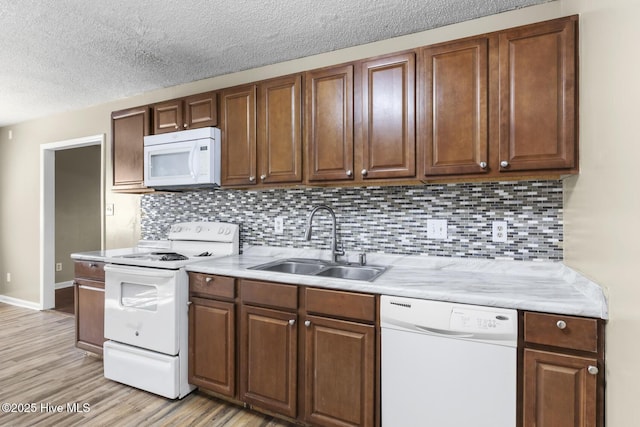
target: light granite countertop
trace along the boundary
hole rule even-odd
[[[607,301],[601,287],[560,262],[534,262],[424,256],[408,256],[367,253],[367,264],[389,266],[388,270],[372,282],[272,272],[249,269],[254,266],[284,258],[313,258],[330,259],[327,251],[305,249],[244,246],[242,255],[219,258],[188,265],[188,271],[326,288],[472,304],[608,319]],[[349,256],[350,261],[357,261],[357,253]]]

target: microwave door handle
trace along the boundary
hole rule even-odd
[[[191,176],[196,183],[199,175],[199,163],[197,160],[197,158],[199,150],[199,144],[195,141],[193,146],[190,158],[189,170],[190,168]]]

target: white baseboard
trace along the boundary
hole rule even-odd
[[[0,302],[15,306],[27,308],[35,310],[42,310],[40,303],[37,303],[20,299],[15,298],[3,295],[0,295]]]
[[[74,285],[74,281],[67,281],[63,282],[55,283],[55,289],[61,289],[71,287]]]

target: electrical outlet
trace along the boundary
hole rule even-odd
[[[427,219],[427,239],[447,239],[447,219]]]
[[[58,272],[62,271],[63,267],[63,264],[61,263],[56,263],[55,266],[55,271]]]
[[[508,227],[506,221],[492,221],[492,242],[500,242],[502,243],[507,242],[508,234]]]
[[[275,234],[277,234],[282,235],[284,230],[284,218],[280,216],[279,216],[275,218],[274,223],[274,230]]]
[[[114,204],[110,203],[112,204],[107,204],[105,207],[105,215],[108,216],[113,216],[114,214]]]

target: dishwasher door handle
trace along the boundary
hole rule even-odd
[[[446,337],[465,338],[473,338],[474,334],[465,332],[445,330],[427,327],[418,325],[413,325],[416,329],[435,335]]]

